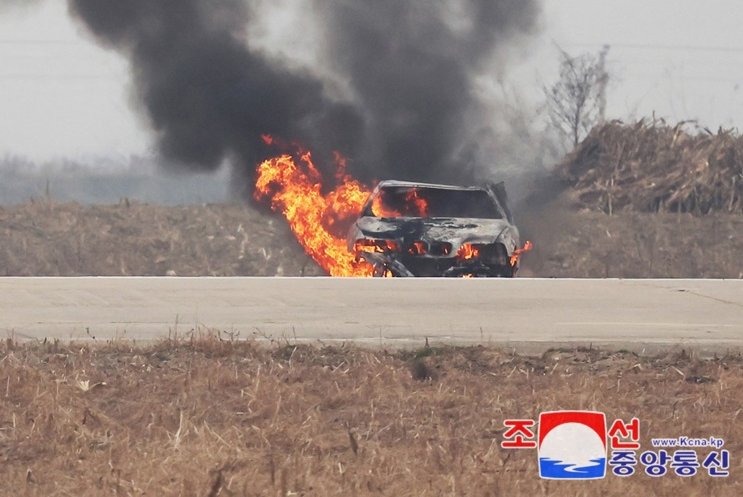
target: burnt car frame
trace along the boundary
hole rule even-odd
[[[520,236],[509,209],[504,183],[481,186],[459,186],[387,180],[378,184],[367,201],[359,217],[350,228],[347,239],[348,246],[358,261],[365,261],[374,267],[374,276],[403,277],[514,277],[519,268],[519,255],[531,246],[520,249]]]

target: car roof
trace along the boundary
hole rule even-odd
[[[486,191],[485,187],[477,186],[464,186],[428,183],[393,180],[382,180],[377,186],[377,188],[392,187],[423,188],[430,188],[454,190],[467,191]]]

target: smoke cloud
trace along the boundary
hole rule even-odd
[[[354,148],[354,134],[360,127],[359,118],[352,106],[331,101],[325,94],[322,82],[307,72],[292,70],[260,53],[251,50],[244,31],[249,19],[250,10],[245,3],[238,0],[72,0],[70,4],[73,13],[104,43],[121,51],[131,58],[137,95],[158,137],[159,146],[165,156],[193,169],[217,169],[225,158],[232,158],[244,167],[253,167],[264,151],[260,135],[266,133],[297,140],[322,148],[332,139],[339,142],[332,147]]]
[[[473,164],[462,146],[476,138],[481,103],[475,90],[475,78],[501,45],[507,45],[514,35],[529,32],[538,16],[537,3],[531,0],[467,0],[440,2],[425,0],[376,0],[372,2],[360,0],[314,0],[326,20],[327,46],[331,60],[337,61],[338,71],[349,78],[367,123],[362,160],[375,166],[369,168],[384,177],[404,176],[408,179],[459,180],[471,178]]]
[[[477,146],[482,104],[475,89],[476,78],[514,43],[534,29],[539,13],[538,0],[455,0],[444,2],[425,0],[311,0],[305,3],[317,25],[319,51],[332,75],[307,68],[254,47],[247,29],[259,14],[257,0],[68,0],[71,13],[103,44],[119,51],[131,59],[136,99],[152,125],[162,154],[186,169],[215,170],[228,158],[241,178],[251,178],[257,162],[269,153],[260,137],[264,132],[303,143],[325,158],[335,149],[350,157],[350,171],[365,180],[391,178],[439,181],[471,178],[478,165],[467,151]],[[329,80],[342,81],[348,90],[342,97],[330,91]]]

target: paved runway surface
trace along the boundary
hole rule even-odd
[[[422,345],[427,336],[432,343],[498,343],[523,348],[542,348],[548,344],[588,344],[647,349],[671,345],[696,346],[705,350],[743,349],[743,280],[648,280],[436,279],[226,278],[0,278],[0,330],[21,339],[93,339],[100,342],[114,337],[147,340],[211,328],[240,333],[241,338],[254,336],[295,340],[353,341],[376,345]]]

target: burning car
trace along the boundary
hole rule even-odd
[[[489,277],[494,276],[513,277],[518,269],[520,256],[531,248],[530,242],[519,249],[519,235],[508,208],[505,189],[502,183],[481,187],[467,187],[395,181],[383,181],[372,189],[346,173],[346,159],[340,154],[336,155],[335,187],[325,186],[320,172],[314,164],[310,151],[301,149],[293,154],[286,153],[263,161],[257,169],[254,197],[257,201],[269,200],[272,209],[282,213],[297,241],[305,251],[328,275],[336,277],[415,276]],[[263,139],[268,143],[273,141],[269,135]]]
[[[353,224],[349,231],[347,243],[357,261],[372,264],[374,276],[403,277],[512,277],[518,272],[520,255],[532,248],[530,241],[520,248],[519,232],[514,224],[507,202],[506,190],[503,183],[483,187],[473,186],[469,187],[396,181],[382,181],[375,188],[364,205],[360,216]]]

